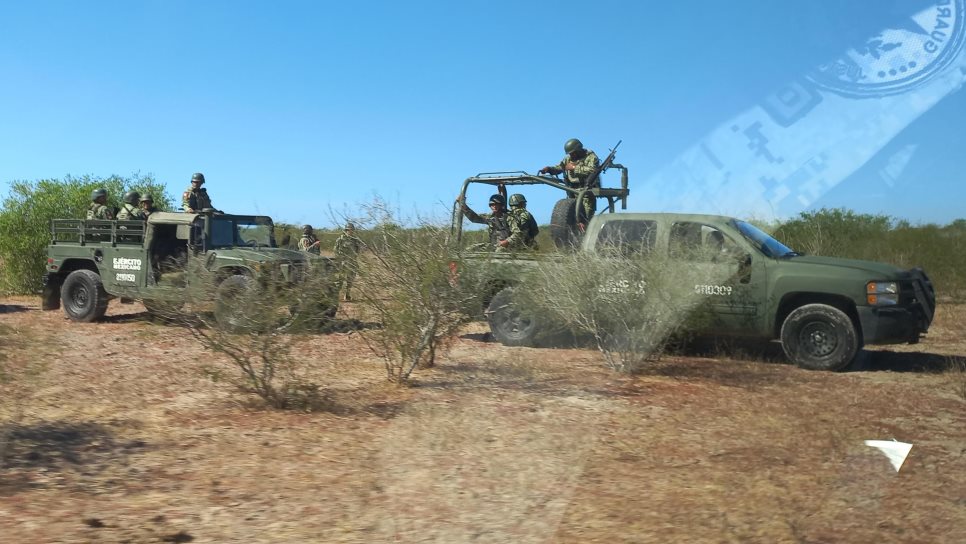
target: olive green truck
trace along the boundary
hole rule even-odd
[[[883,263],[799,254],[748,222],[728,217],[708,215],[649,213],[607,213],[593,217],[575,250],[611,258],[634,258],[652,255],[681,260],[689,269],[688,282],[694,281],[693,292],[702,308],[714,313],[713,328],[694,333],[781,341],[787,359],[805,369],[843,370],[862,352],[863,345],[916,343],[928,329],[935,313],[936,297],[933,286],[921,268],[905,270]],[[525,253],[514,254],[480,254],[477,258],[486,260],[493,283],[489,286],[492,295],[486,313],[493,337],[507,346],[533,345],[544,325],[543,317],[513,304],[513,284],[539,261],[553,260],[553,255]],[[464,260],[463,266],[472,266],[473,257]]]
[[[63,307],[67,316],[73,321],[92,322],[104,317],[110,299],[141,300],[149,312],[162,313],[185,300],[186,288],[201,281],[216,283],[210,286],[219,297],[236,296],[259,283],[294,287],[304,283],[311,272],[333,280],[312,284],[325,286],[316,299],[326,306],[320,310],[331,317],[337,309],[337,292],[336,267],[331,259],[276,247],[272,218],[265,216],[207,213],[178,213],[156,212],[144,221],[54,219],[51,225],[51,242],[48,247],[46,269],[43,279],[42,306],[46,311]],[[193,274],[187,264],[189,258],[199,259],[208,273]]]

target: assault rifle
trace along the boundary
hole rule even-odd
[[[592,187],[599,186],[599,176],[613,165],[613,162],[615,158],[617,149],[622,142],[620,139],[617,144],[611,149],[609,154],[592,175],[587,178],[586,185],[588,188]]]

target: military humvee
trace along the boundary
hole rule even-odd
[[[161,314],[185,300],[186,288],[202,280],[193,276],[187,264],[191,257],[204,264],[206,281],[215,281],[218,298],[243,296],[245,290],[259,283],[296,286],[304,283],[311,273],[333,279],[311,284],[324,286],[318,296],[321,312],[331,317],[337,309],[336,267],[331,259],[276,247],[272,218],[265,216],[206,213],[154,213],[145,221],[54,219],[51,225],[51,240],[47,252],[47,265],[43,280],[42,309],[53,310],[63,305],[66,314],[72,321],[95,322],[105,314],[109,301],[114,298],[141,300],[149,312]]]

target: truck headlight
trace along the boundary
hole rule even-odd
[[[867,301],[869,305],[893,305],[898,304],[898,300],[899,294],[897,282],[877,282],[873,281],[867,283],[866,289],[867,293]]]

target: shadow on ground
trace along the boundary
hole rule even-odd
[[[147,449],[147,444],[141,440],[118,441],[111,430],[101,425],[90,423],[47,422],[33,425],[21,425],[7,424],[0,427],[0,493],[14,493],[21,490],[45,487],[57,482],[49,476],[57,473],[78,472],[83,476],[93,476],[116,464],[127,464],[126,457]]]
[[[11,313],[17,313],[29,311],[29,307],[17,304],[0,304],[0,314]]]

